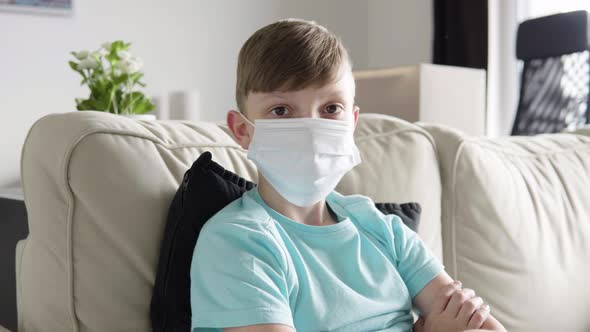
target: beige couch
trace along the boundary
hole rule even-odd
[[[355,135],[364,162],[348,173],[336,189],[345,194],[361,193],[383,202],[419,201],[424,210],[419,232],[423,239],[444,262],[448,272],[479,293],[491,305],[493,314],[511,331],[590,331],[590,190],[590,137],[583,134],[557,134],[526,138],[489,139],[464,136],[450,129],[428,125],[418,126],[386,115],[362,114]],[[19,331],[150,331],[149,305],[168,206],[184,172],[201,152],[209,150],[220,164],[254,181],[255,171],[245,152],[234,143],[224,128],[211,123],[162,121],[140,122],[118,116],[96,112],[75,112],[45,116],[29,132],[22,154],[22,177],[29,219],[30,235],[17,246],[17,284]]]

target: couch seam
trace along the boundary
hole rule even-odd
[[[435,146],[435,144],[434,140],[430,134],[419,129],[415,129],[414,128],[410,129],[399,129],[382,133],[376,134],[370,134],[366,136],[357,138],[355,141],[358,143],[358,142],[362,142],[366,140],[383,137],[390,137],[394,135],[408,133],[415,133],[425,137],[431,144],[431,145]]]
[[[468,143],[480,148],[485,149],[491,150],[495,152],[517,157],[530,158],[535,158],[539,157],[552,156],[552,155],[579,151],[580,148],[584,148],[588,149],[589,142],[585,142],[577,144],[573,146],[559,150],[552,150],[548,152],[544,153],[518,153],[506,151],[500,148],[490,145],[485,142],[477,142],[478,137],[470,139],[464,139],[462,143]],[[517,143],[514,141],[510,141],[510,143]],[[581,137],[587,137],[586,135]]]
[[[21,182],[23,193],[23,198],[25,198],[24,201],[26,201],[26,196],[24,180],[23,163],[26,147],[27,149],[27,145],[28,144],[23,144],[23,147],[21,151],[20,158],[20,168]],[[28,131],[24,141],[24,143],[26,143],[29,139],[33,131],[43,119],[54,116],[52,114],[44,116],[36,121],[35,122]]]
[[[74,300],[73,262],[72,230],[73,224],[73,219],[74,203],[73,194],[68,179],[69,166],[72,153],[79,143],[87,136],[91,134],[97,129],[92,128],[81,132],[79,135],[66,150],[62,160],[62,180],[67,192],[67,207],[66,232],[66,256],[67,268],[66,276],[68,293],[70,317],[75,332],[79,331],[78,319],[76,315]]]
[[[465,144],[465,141],[461,141],[458,147],[457,146],[455,157],[453,163],[453,168],[451,178],[451,198],[452,200],[450,217],[451,235],[452,258],[453,268],[453,274],[455,279],[459,279],[458,270],[457,260],[456,237],[456,223],[455,219],[456,209],[456,188],[457,184],[456,181],[456,177],[459,159]]]

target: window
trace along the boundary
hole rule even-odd
[[[590,1],[586,0],[528,0],[523,4],[524,8],[525,19],[527,19],[559,13],[574,11],[579,10],[583,10],[590,11]]]

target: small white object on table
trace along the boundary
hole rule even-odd
[[[2,198],[14,200],[19,200],[23,201],[24,200],[24,196],[23,189],[19,187],[14,187],[12,188],[0,188],[0,198]]]

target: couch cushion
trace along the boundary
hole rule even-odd
[[[149,305],[168,208],[184,172],[204,150],[211,151],[214,159],[229,170],[251,180],[256,180],[255,167],[246,158],[246,152],[233,141],[224,128],[211,123],[174,121],[135,121],[124,117],[98,112],[87,111],[48,115],[40,120],[29,131],[22,154],[22,177],[30,231],[29,237],[18,245],[18,276],[19,331],[113,331],[117,330],[146,331],[150,329]],[[364,162],[349,173],[338,188],[343,192],[369,195],[377,201],[418,201],[424,209],[420,228],[427,242],[436,253],[440,253],[440,186],[435,154],[431,138],[420,128],[390,117],[365,115],[359,122],[356,137]]]
[[[541,135],[534,137],[515,137],[496,139],[468,137],[444,127],[426,126],[437,142],[443,187],[443,225],[444,260],[448,272],[476,292],[491,305],[492,313],[504,324],[508,331],[590,331],[590,317],[587,313],[590,306],[590,289],[587,278],[590,270],[590,137],[568,134]]]
[[[361,115],[355,133],[355,141],[361,154],[362,162],[343,177],[336,190],[344,194],[360,193],[369,196],[376,202],[418,202],[422,208],[422,213],[418,233],[428,246],[432,249],[436,256],[442,259],[442,242],[440,225],[441,201],[441,185],[435,146],[432,137],[422,128],[400,119],[386,115],[369,113]]]

